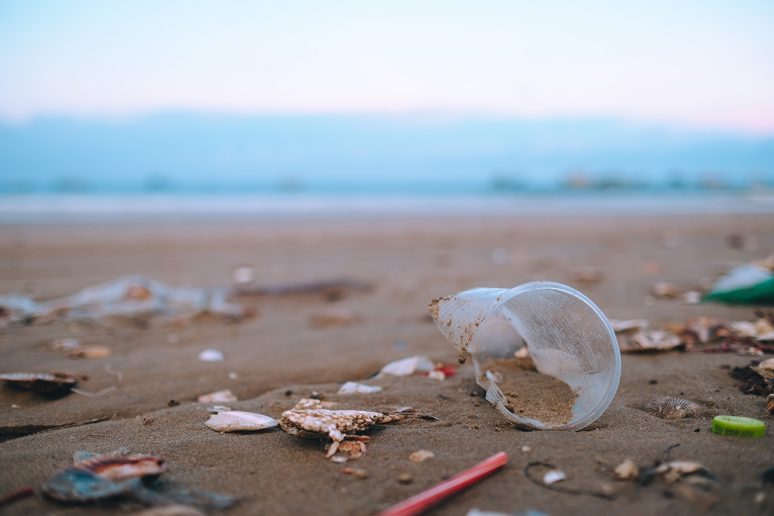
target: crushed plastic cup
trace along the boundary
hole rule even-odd
[[[510,289],[490,288],[477,288],[435,300],[429,306],[433,318],[441,331],[460,353],[461,362],[470,356],[473,361],[477,383],[486,391],[486,398],[506,418],[520,427],[543,430],[580,430],[597,420],[605,411],[614,397],[620,380],[621,362],[619,349],[613,329],[602,311],[587,297],[575,289],[559,283],[542,281],[524,284]],[[512,358],[525,346],[539,373],[562,379],[576,394],[571,420],[563,424],[553,424],[511,412],[507,407],[506,399],[496,382],[487,377],[482,365],[488,359]]]

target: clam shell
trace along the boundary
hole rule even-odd
[[[223,432],[246,431],[256,431],[271,428],[277,426],[278,422],[271,417],[256,413],[240,411],[224,411],[211,416],[209,420],[204,425],[216,431]]]
[[[32,391],[44,394],[57,394],[69,391],[73,387],[77,384],[77,379],[73,376],[63,373],[42,373],[19,372],[13,373],[0,374],[0,381],[4,381],[8,386],[13,388]]]
[[[701,407],[696,403],[685,399],[668,396],[653,399],[644,405],[644,410],[654,415],[663,419],[680,419],[695,416],[700,412]]]

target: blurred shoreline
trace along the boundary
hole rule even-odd
[[[138,221],[159,219],[283,219],[369,217],[447,217],[560,216],[578,214],[593,216],[695,215],[765,214],[774,213],[774,193],[763,191],[751,193],[705,192],[573,192],[439,194],[327,194],[323,193],[231,194],[220,193],[206,194],[38,194],[0,195],[0,224],[67,222],[77,223]]]

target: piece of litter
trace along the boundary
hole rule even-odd
[[[224,355],[221,351],[214,349],[205,349],[200,352],[198,356],[198,360],[205,362],[215,362],[224,360]]]
[[[639,470],[635,463],[631,459],[626,459],[615,468],[614,471],[618,479],[625,480],[630,480],[635,478],[639,475]]]
[[[197,400],[200,403],[230,403],[238,401],[237,397],[232,393],[230,389],[226,389],[199,396]]]
[[[342,385],[337,394],[343,395],[348,394],[363,393],[363,394],[379,392],[382,390],[382,387],[362,384],[355,382],[349,381]]]
[[[713,418],[711,426],[711,431],[716,434],[743,437],[750,437],[757,438],[765,436],[766,432],[766,424],[762,421],[752,418],[738,416],[720,415]]]
[[[240,411],[223,411],[211,416],[205,425],[213,430],[221,432],[248,431],[254,431],[267,429],[277,426],[278,422],[271,417],[256,413]]]
[[[543,479],[543,483],[548,485],[565,480],[567,475],[561,470],[550,470],[544,474]]]
[[[385,365],[380,371],[377,376],[391,375],[394,376],[408,376],[420,372],[429,372],[435,370],[435,364],[428,358],[424,356],[413,356],[391,362]]]
[[[419,463],[423,462],[429,459],[434,457],[436,455],[432,451],[426,450],[418,450],[410,454],[409,458],[412,462]]]
[[[508,455],[503,451],[492,456],[480,463],[450,478],[431,488],[388,508],[379,514],[379,516],[405,516],[418,514],[485,478],[504,466],[508,461]]]

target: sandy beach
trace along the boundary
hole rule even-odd
[[[111,321],[93,325],[59,321],[0,329],[0,371],[63,371],[86,378],[79,386],[93,393],[118,383],[118,389],[94,398],[73,393],[54,400],[0,387],[0,496],[27,486],[38,487],[56,471],[68,465],[77,450],[106,453],[120,449],[163,456],[170,467],[163,479],[190,487],[240,496],[238,505],[218,514],[372,514],[425,489],[502,450],[511,456],[505,469],[427,513],[459,516],[472,508],[513,513],[531,509],[551,514],[700,514],[770,514],[774,509],[774,487],[761,487],[761,474],[774,464],[774,436],[750,440],[711,434],[710,419],[719,413],[753,417],[772,423],[763,398],[741,394],[728,368],[747,365],[754,356],[676,352],[624,356],[620,388],[607,413],[583,432],[528,432],[515,429],[486,402],[468,363],[444,381],[418,376],[369,380],[384,390],[374,394],[336,395],[343,381],[368,379],[390,360],[423,354],[435,361],[456,364],[457,354],[428,317],[426,306],[431,299],[477,286],[510,287],[533,280],[553,280],[574,286],[590,297],[612,319],[646,318],[654,327],[703,315],[729,320],[754,320],[753,308],[656,299],[649,293],[656,282],[667,281],[687,290],[704,289],[732,266],[767,256],[774,248],[774,219],[769,215],[681,216],[577,216],[452,219],[386,217],[360,220],[187,220],[104,224],[33,224],[0,226],[0,294],[19,292],[44,300],[67,295],[82,288],[130,274],[141,274],[175,286],[211,287],[231,284],[234,267],[252,266],[256,284],[272,286],[348,277],[371,285],[368,291],[346,291],[335,301],[320,295],[263,296],[248,301],[256,316],[235,323],[212,319],[142,325]],[[366,456],[343,465],[327,461],[322,441],[301,439],[277,429],[256,433],[220,434],[203,425],[209,415],[198,395],[229,388],[240,400],[228,406],[276,417],[313,392],[344,407],[389,412],[408,405],[436,419],[411,418],[373,429]],[[715,488],[693,497],[658,479],[647,485],[616,480],[612,469],[627,458],[642,466],[652,466],[671,446],[670,458],[701,462],[715,477]],[[5,514],[103,514],[144,509],[139,503],[123,501],[91,505],[62,505],[36,495],[0,509]],[[701,405],[700,415],[672,422],[641,410],[646,401],[663,394],[684,397]],[[567,474],[563,487],[609,494],[605,497],[556,492],[529,481],[524,467],[535,461],[550,463]],[[68,337],[111,348],[110,358],[71,359],[49,347],[54,339]],[[320,327],[313,319],[334,309],[357,316],[351,324]],[[219,349],[226,357],[220,362],[200,362],[197,354],[207,348]],[[409,460],[410,453],[430,449],[435,457],[419,464]],[[346,465],[366,470],[364,480],[341,473]]]

